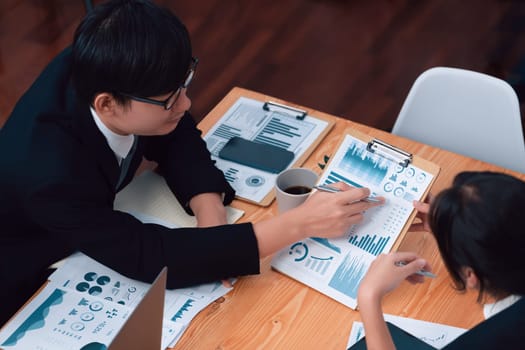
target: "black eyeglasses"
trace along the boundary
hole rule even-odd
[[[192,57],[189,70],[183,83],[179,88],[171,93],[165,100],[161,101],[144,97],[135,96],[124,93],[120,93],[123,95],[137,101],[156,105],[163,106],[165,110],[170,110],[177,101],[180,96],[182,89],[187,89],[191,83],[194,77],[197,66],[199,61],[197,57]]]

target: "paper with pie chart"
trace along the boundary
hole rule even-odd
[[[373,208],[366,211],[362,222],[351,227],[343,237],[336,239],[311,238],[297,242],[276,254],[272,262],[272,267],[352,308],[356,308],[358,287],[370,264],[379,254],[389,252],[394,246],[401,234],[407,231],[405,227],[414,211],[412,202],[423,198],[436,176],[439,168],[435,167],[430,171],[424,170],[414,162],[405,167],[392,160],[368,151],[366,142],[352,135],[346,135],[319,180],[319,184],[330,184],[341,181],[355,187],[368,187],[372,196],[384,196],[387,202],[382,206]]]
[[[62,265],[49,278],[49,282],[0,332],[0,349],[75,350],[105,350],[149,289],[151,285],[124,276],[82,253],[78,252],[66,259]],[[194,317],[208,305],[232,289],[218,281],[187,288],[166,290],[164,305],[164,315],[162,333],[162,349],[174,346],[180,338]]]

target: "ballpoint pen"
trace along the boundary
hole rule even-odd
[[[438,276],[428,271],[422,269],[418,271],[417,270],[416,274],[421,275],[426,277],[435,278]],[[403,266],[407,265],[407,263],[403,261],[399,261],[394,264],[397,266]]]
[[[320,184],[322,185],[317,185],[313,188],[321,191],[334,193],[339,192],[341,192],[341,190],[337,188],[324,184]],[[382,202],[381,200],[373,197],[365,197],[365,198],[358,200],[361,201],[373,203],[378,203]]]

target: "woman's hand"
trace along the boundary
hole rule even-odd
[[[414,274],[421,269],[429,269],[427,262],[423,259],[419,258],[415,253],[403,252],[394,252],[396,253],[381,254],[374,260],[360,285],[358,293],[358,303],[362,321],[365,329],[367,349],[378,349],[385,350],[396,349],[383,317],[383,313],[381,303],[383,296],[395,288],[405,279],[413,283],[419,283],[423,282],[423,276]],[[397,266],[398,261],[407,264],[403,266]]]
[[[421,232],[422,231],[430,231],[430,228],[428,219],[428,215],[430,207],[430,203],[431,203],[433,199],[432,195],[429,194],[426,201],[422,202],[417,200],[413,201],[413,205],[417,212],[416,218],[420,218],[420,222],[414,223],[410,226],[409,231]]]
[[[424,259],[418,257],[415,253],[407,252],[395,252],[393,253],[379,255],[372,263],[367,273],[361,283],[359,288],[358,295],[358,299],[367,299],[371,298],[379,301],[389,292],[397,287],[405,279],[412,283],[422,283],[425,277],[415,273],[422,269],[429,270],[430,267]],[[402,267],[396,264],[400,262],[407,264]]]

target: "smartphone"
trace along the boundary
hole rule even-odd
[[[274,173],[279,173],[287,167],[292,161],[294,157],[294,153],[285,149],[273,145],[252,141],[238,137],[232,137],[225,145],[219,153],[220,158],[258,169]]]

